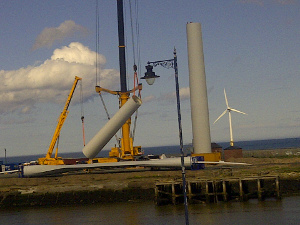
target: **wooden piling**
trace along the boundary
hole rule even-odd
[[[227,201],[227,199],[228,201],[227,196],[226,181],[224,180],[222,180],[222,184],[223,194],[223,201]]]
[[[280,199],[281,197],[280,189],[279,180],[279,176],[277,176],[275,181],[276,183],[276,195],[277,199]]]
[[[257,188],[258,196],[258,200],[263,200],[263,190],[261,186],[261,181],[259,177],[257,179]]]
[[[251,198],[256,198],[261,201],[268,197],[273,197],[280,198],[279,180],[278,176],[267,176],[263,177],[248,177],[240,178],[217,179],[209,180],[203,179],[187,180],[187,196],[189,202],[195,202],[204,201],[208,203],[213,202],[224,201],[228,201],[232,199],[237,199],[240,201],[245,201]],[[183,197],[182,182],[177,180],[178,181],[164,182],[160,182],[156,184],[155,193],[155,199],[157,203],[162,202],[161,199],[168,200],[166,201],[170,203],[177,204],[183,201]]]

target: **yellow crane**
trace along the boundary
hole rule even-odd
[[[52,154],[56,143],[57,143],[58,139],[59,138],[61,129],[67,117],[69,112],[68,109],[74,92],[76,87],[79,80],[82,80],[82,78],[75,76],[75,80],[72,87],[64,108],[62,112],[59,117],[57,125],[52,139],[47,153],[45,157],[43,158],[39,158],[38,160],[38,164],[43,165],[63,165],[64,163],[63,159],[62,158],[57,156],[58,152],[58,148],[57,146],[54,158],[52,158]]]

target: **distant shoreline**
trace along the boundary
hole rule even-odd
[[[291,150],[300,148],[300,138],[284,138],[282,139],[269,139],[263,140],[241,141],[236,141],[235,146],[241,147],[246,156],[248,151],[262,151],[266,152],[269,150],[277,150],[282,151],[282,149],[287,149]],[[166,154],[179,154],[180,152],[179,144],[177,145],[158,146],[152,147],[144,147],[145,155],[151,154],[158,155],[165,153]],[[14,156],[9,156],[10,152],[7,148],[7,160],[9,163],[28,162],[32,161],[45,156],[46,150],[40,154],[34,154]],[[66,158],[80,158],[85,157],[82,152],[59,152],[59,156]],[[108,157],[109,150],[105,149],[107,150],[103,150],[99,153],[99,157]],[[217,142],[223,149],[229,146],[229,142]],[[191,145],[185,144],[183,149],[188,149]],[[5,162],[5,158],[0,156],[0,161]]]

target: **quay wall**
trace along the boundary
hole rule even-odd
[[[137,169],[121,169],[112,171],[96,170],[87,173],[83,172],[79,173],[69,173],[54,177],[21,178],[0,176],[0,208],[24,206],[52,205],[55,204],[63,205],[76,204],[85,204],[101,202],[116,202],[133,200],[154,200],[155,196],[155,185],[157,182],[174,181],[179,181],[182,177],[181,170],[164,170],[152,171],[141,168]],[[251,166],[222,166],[214,165],[208,166],[203,170],[195,170],[197,171],[186,170],[186,176],[187,180],[204,179],[212,180],[226,178],[240,178],[252,176],[279,176],[280,186],[280,190],[283,197],[289,195],[300,194],[300,159],[298,155],[297,157],[269,158],[258,158],[254,157],[235,159],[230,159],[230,161],[237,162],[243,162],[251,164]]]
[[[78,179],[78,175],[70,175],[57,179],[53,177],[49,178],[35,178],[38,179],[42,179],[43,181],[32,180],[32,178],[12,178],[0,179],[1,184],[0,201],[0,208],[39,206],[67,205],[78,204],[88,204],[114,202],[149,200],[155,200],[155,184],[159,181],[168,181],[173,180],[181,182],[179,177],[166,174],[160,178],[156,176],[154,177],[137,177],[142,175],[136,174],[135,177],[132,177],[125,181],[120,182],[116,181],[106,181],[104,180],[96,182],[76,184],[73,182],[68,183],[67,180],[72,179]],[[281,196],[287,196],[300,194],[300,178],[287,178],[279,180]],[[3,180],[11,181],[10,179],[14,180],[14,185],[3,187]],[[179,176],[181,171],[168,171],[171,173],[177,172]],[[45,179],[50,181],[48,184],[44,183]],[[86,176],[91,176],[94,177],[93,173]]]

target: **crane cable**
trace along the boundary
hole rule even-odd
[[[95,59],[96,63],[95,61],[96,77],[96,87],[98,84],[98,60],[99,46],[100,41],[99,28],[99,11],[98,0],[96,0],[96,46],[95,57],[96,55]],[[99,76],[99,81],[100,79],[100,74]],[[99,87],[100,85],[99,83]],[[100,83],[100,81],[99,82]]]
[[[56,145],[56,149],[54,158],[57,159],[58,153],[59,140],[60,134],[57,139]]]
[[[134,140],[135,134],[137,121],[138,115],[138,109],[137,109],[135,114],[134,123],[132,134],[132,138],[134,142]],[[135,70],[134,75],[134,84],[136,84],[137,83],[138,85],[138,78],[137,73]],[[139,89],[138,97],[141,98],[141,90]],[[134,66],[134,69],[136,69],[136,66]],[[134,94],[135,96],[135,92],[134,90]]]
[[[83,101],[83,97],[82,84],[82,80],[80,80],[80,96],[81,112],[81,118],[82,124],[83,140],[83,146],[85,146],[85,136],[84,121],[84,114]]]
[[[98,60],[99,48],[100,39],[99,30],[100,26],[99,17],[99,7],[98,0],[96,0],[96,64],[95,62],[96,70],[96,85],[98,85],[98,82],[100,87],[100,72],[98,68],[99,66]],[[102,95],[100,91],[99,94],[99,96],[101,100],[102,104],[107,116],[107,119],[110,120],[110,116],[107,108]],[[116,133],[115,136],[117,142],[120,148],[120,140],[117,135]],[[99,76],[99,80],[98,81],[98,76]],[[99,75],[98,74],[99,72]]]
[[[132,47],[134,66],[133,64],[134,76],[134,91],[133,95],[135,95],[136,84],[137,85],[139,84],[138,79],[138,71],[137,73],[138,67],[140,72],[140,66],[137,66],[136,63],[136,57],[138,60],[138,65],[140,65],[140,57],[139,38],[139,32],[138,13],[138,1],[136,0],[135,1],[134,9],[135,7],[134,17],[132,7],[131,0],[129,0],[130,14],[131,36],[132,34]],[[138,110],[136,110],[134,121],[133,130],[131,135],[134,142],[135,133],[138,115]],[[138,97],[141,98],[141,91],[139,88]],[[134,30],[134,26],[133,21],[135,18],[135,33]],[[135,46],[135,36],[136,38],[136,42],[137,46]]]
[[[99,93],[99,97],[100,97],[102,103],[106,113],[108,120],[110,120],[110,116],[105,103],[102,95],[100,94],[102,93]],[[117,142],[120,148],[120,141],[118,140],[120,140],[117,135],[116,133],[115,136]]]

